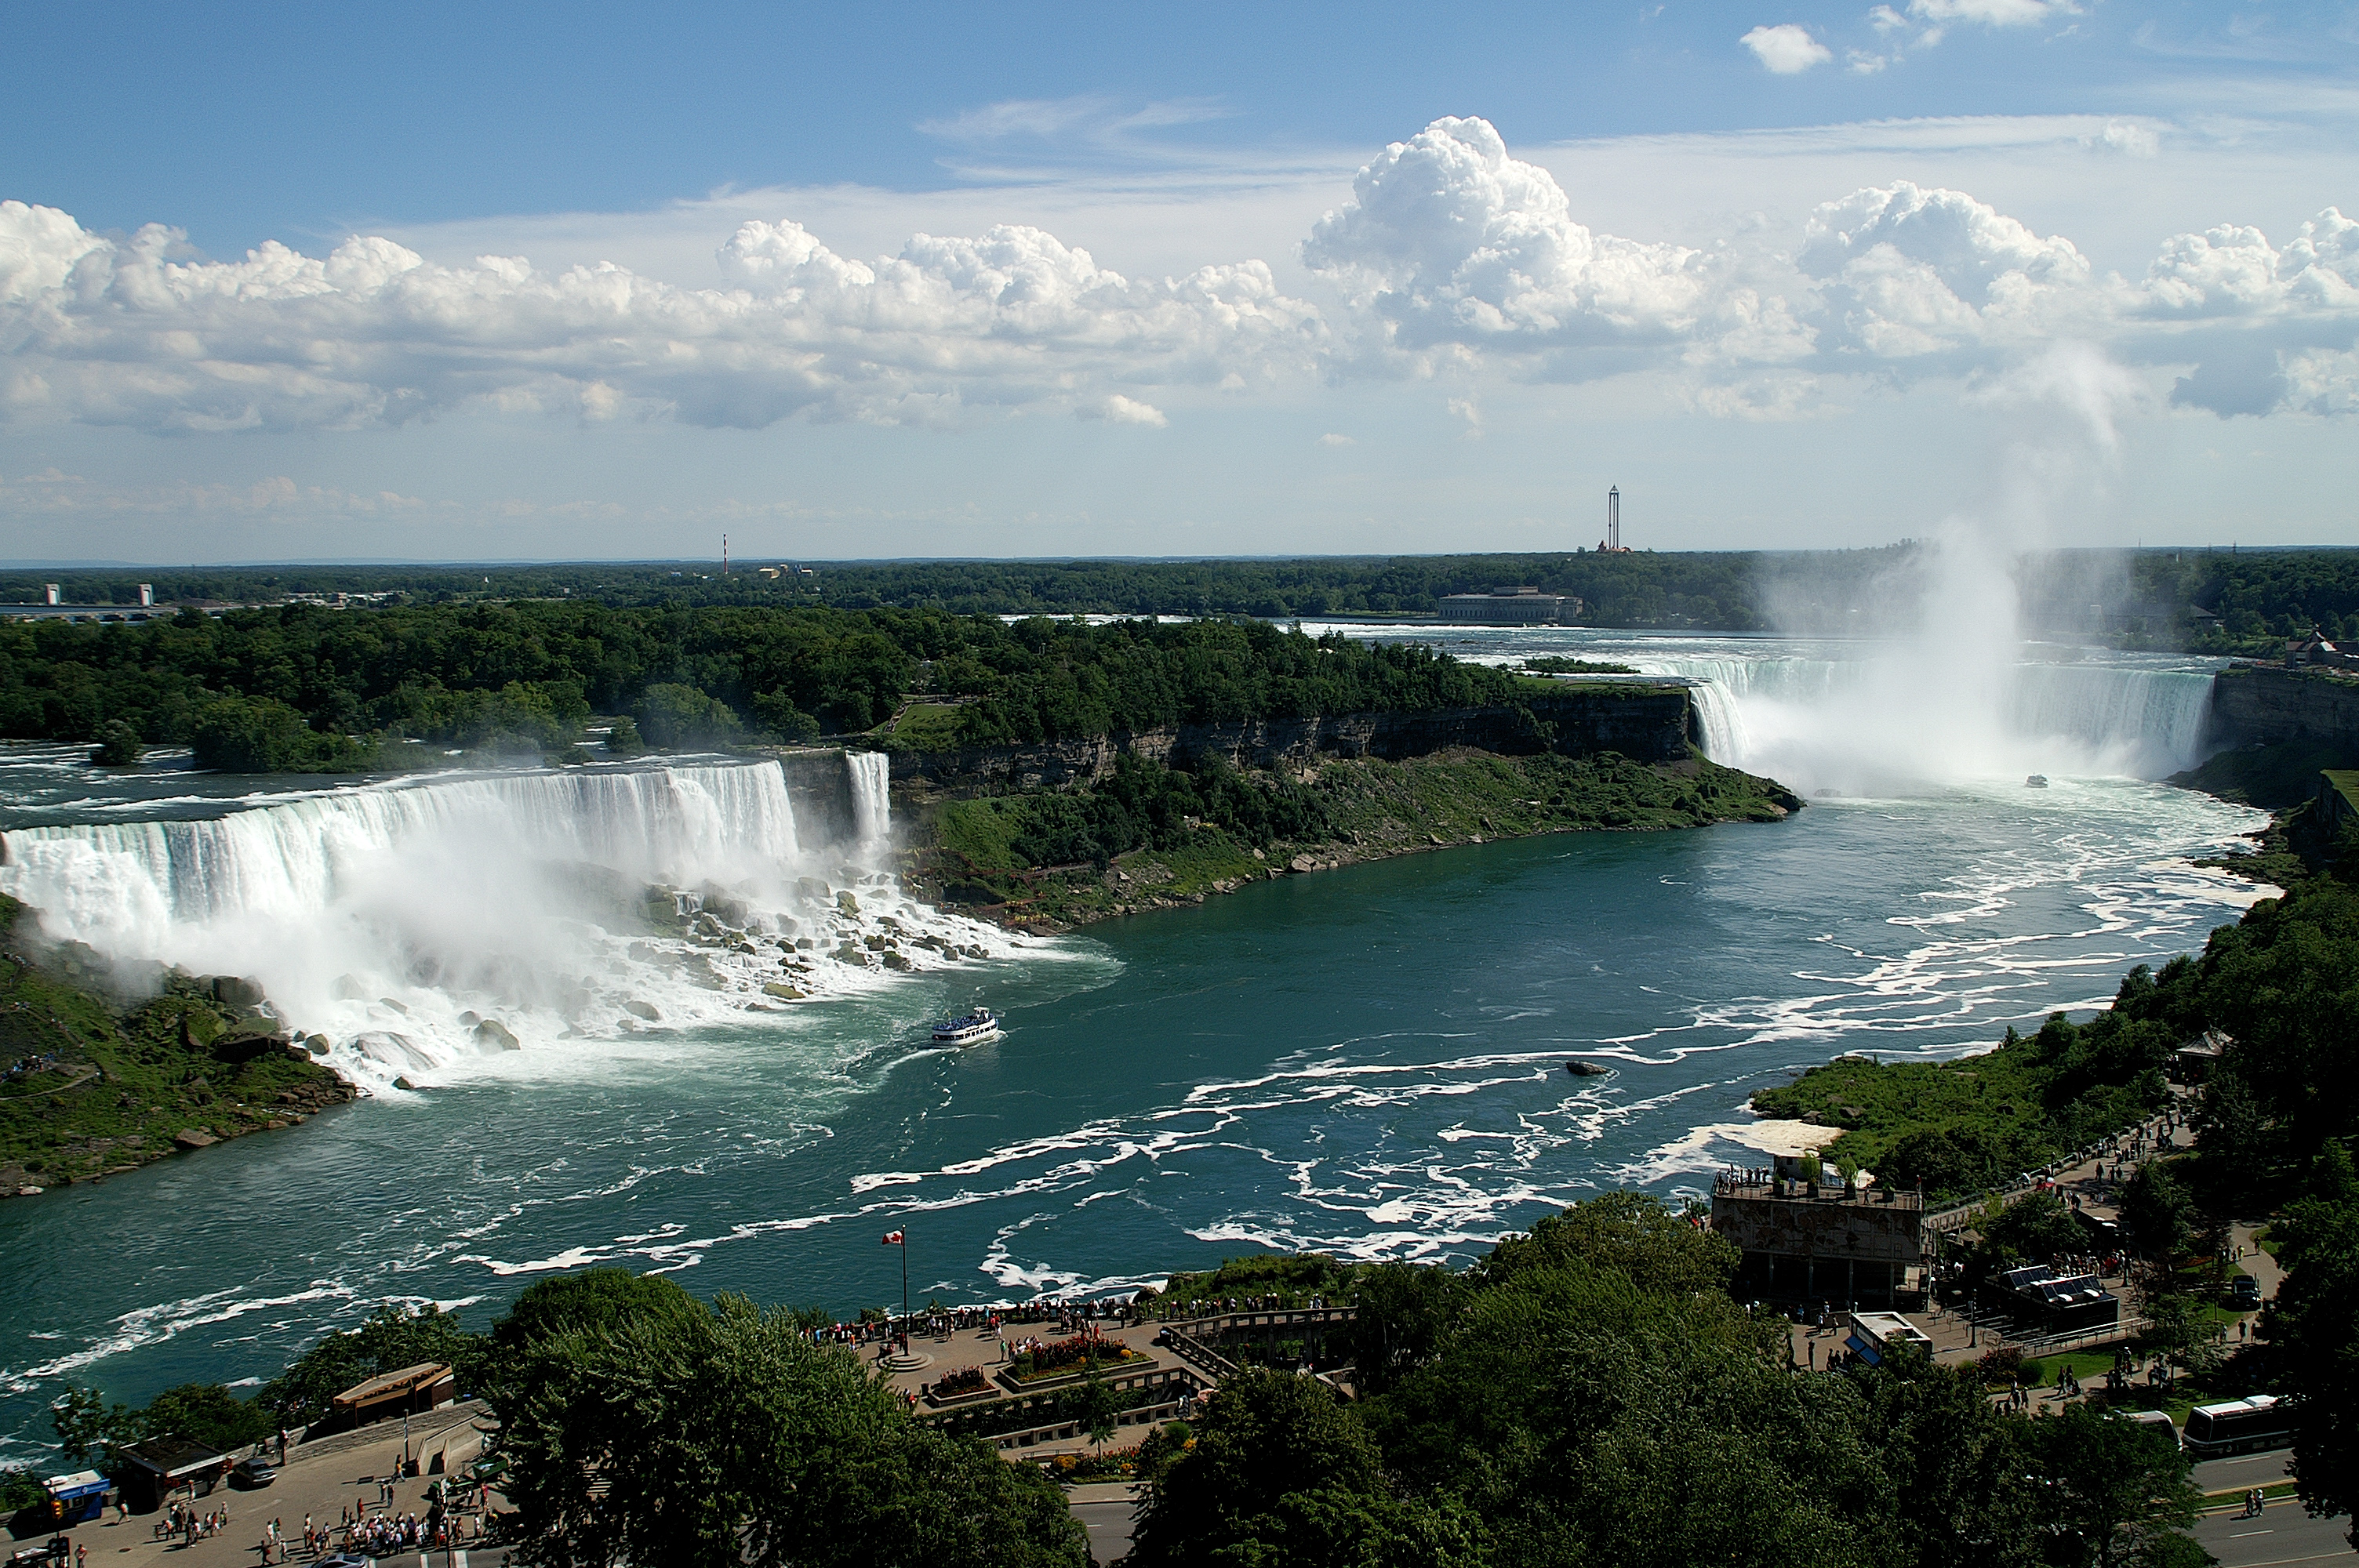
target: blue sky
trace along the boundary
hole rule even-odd
[[[2039,543],[2353,540],[2359,238],[2329,208],[2359,213],[2359,6],[1898,0],[1894,5],[1433,7],[422,6],[18,7],[9,28],[20,68],[1,114],[0,557],[150,560],[705,555],[726,528],[743,555],[1138,554],[1552,547],[1593,539],[1605,485],[1621,484],[1630,535],[1666,547],[1872,544],[1973,520]]]

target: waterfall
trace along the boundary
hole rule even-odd
[[[861,844],[803,845],[785,775],[777,762],[601,767],[372,784],[270,801],[213,818],[33,827],[0,835],[0,889],[33,907],[51,939],[78,941],[126,966],[257,977],[280,1022],[325,1035],[339,1068],[374,1085],[451,1070],[516,1046],[582,1054],[570,1043],[705,1021],[890,982],[893,975],[1006,949],[1001,933],[909,901],[870,850],[888,828],[882,754],[849,760]]]
[[[858,838],[864,844],[877,844],[890,838],[889,757],[884,752],[846,751],[845,759],[849,772],[850,794]]]
[[[1945,665],[1937,650],[1845,648],[1840,657],[1784,643],[1752,656],[1639,654],[1633,662],[1647,672],[1690,682],[1708,757],[1773,775],[1801,788],[1870,794],[1934,781],[2017,777],[2031,773],[2159,778],[2201,762],[2212,672],[2187,661],[2016,663],[1990,671]]]

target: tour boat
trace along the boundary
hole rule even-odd
[[[989,1009],[978,1007],[963,1017],[949,1020],[934,1024],[931,1029],[932,1039],[937,1044],[964,1044],[986,1038],[999,1033],[1000,1022]]]
[[[2049,781],[2045,775],[2034,773],[2027,777],[2026,784],[2027,787],[2042,788],[2049,787]]]

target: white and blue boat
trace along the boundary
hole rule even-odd
[[[964,1016],[938,1022],[931,1027],[932,1040],[938,1044],[963,1045],[991,1037],[1000,1033],[1000,1021],[989,1009],[978,1007]]]

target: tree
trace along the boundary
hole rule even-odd
[[[1449,1269],[1387,1261],[1369,1267],[1357,1275],[1351,1288],[1356,1313],[1346,1335],[1355,1370],[1355,1390],[1364,1395],[1381,1394],[1393,1388],[1405,1374],[1433,1357],[1462,1301],[1462,1281]]]
[[[168,1389],[156,1396],[138,1416],[142,1435],[173,1435],[223,1452],[261,1441],[277,1431],[273,1413],[260,1400],[242,1400],[223,1385],[190,1383]]]
[[[2058,1529],[2058,1542],[2070,1548],[2065,1561],[2075,1567],[2110,1568],[2139,1560],[2157,1539],[2194,1520],[2202,1496],[2191,1479],[2188,1458],[2172,1440],[2115,1414],[2077,1402],[2031,1422],[2029,1451],[2042,1485],[2041,1515]]]
[[[2142,1254],[2167,1264],[2186,1248],[2194,1219],[2194,1206],[2186,1190],[2162,1162],[2157,1161],[2141,1165],[2124,1186],[2119,1207],[2120,1219],[2132,1243]]]
[[[99,744],[93,751],[92,761],[96,765],[113,768],[129,768],[137,766],[146,749],[137,727],[125,720],[117,719],[109,722],[101,733]]]
[[[2306,1194],[2273,1229],[2288,1275],[2264,1313],[2262,1331],[2279,1366],[2279,1391],[2293,1398],[2293,1467],[2299,1497],[2311,1513],[2359,1515],[2359,1180],[2347,1150],[2331,1141],[2312,1164]],[[2346,1533],[2359,1548],[2359,1521]]]
[[[1473,1267],[1471,1277],[1476,1284],[1499,1284],[1524,1270],[1561,1265],[1575,1259],[1625,1274],[1642,1290],[1680,1293],[1723,1289],[1734,1275],[1739,1252],[1725,1238],[1692,1223],[1657,1196],[1617,1190],[1576,1204],[1559,1216],[1541,1218],[1527,1237],[1507,1237]]]
[[[1121,1410],[1120,1400],[1112,1387],[1105,1382],[1093,1363],[1088,1379],[1079,1392],[1073,1410],[1074,1419],[1101,1452],[1103,1442],[1114,1434]]]
[[[1327,1389],[1309,1379],[1273,1371],[1247,1371],[1223,1383],[1193,1426],[1194,1445],[1163,1469],[1140,1516],[1129,1561],[1147,1568],[1161,1564],[1231,1563],[1273,1568],[1321,1564],[1448,1568],[1482,1561],[1475,1525],[1461,1509],[1394,1497],[1375,1445]]]
[[[918,1427],[846,1348],[814,1344],[796,1314],[764,1313],[741,1298],[723,1296],[707,1311],[614,1312],[586,1326],[559,1326],[582,1300],[614,1303],[603,1286],[544,1318],[557,1332],[536,1341],[537,1377],[511,1393],[502,1432],[511,1467],[506,1492],[520,1512],[522,1562],[558,1568],[625,1562],[730,1562],[775,1568],[920,1563],[943,1568],[1081,1568],[1086,1540],[1054,1488],[1034,1471],[1006,1465],[989,1448]]]
[[[70,1383],[51,1410],[51,1422],[64,1456],[71,1463],[82,1464],[104,1459],[109,1449],[117,1444],[136,1441],[140,1434],[136,1413],[121,1403],[108,1406],[97,1390]]]

